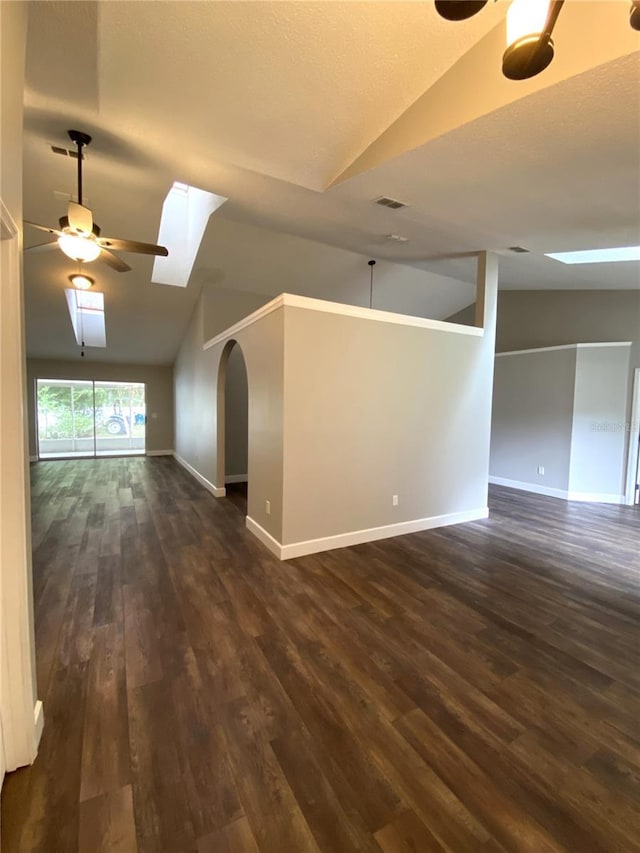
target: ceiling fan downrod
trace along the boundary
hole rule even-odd
[[[77,156],[78,164],[77,168],[78,196],[78,204],[83,205],[82,164],[83,157],[82,148],[90,144],[92,137],[89,135],[80,131],[74,130],[69,130],[68,134],[70,138],[77,146]]]

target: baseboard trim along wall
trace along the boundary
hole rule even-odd
[[[625,496],[616,494],[576,492],[548,487],[538,484],[512,480],[507,478],[489,476],[489,483],[491,484],[504,486],[515,489],[571,501],[590,502],[616,504],[625,504]]]
[[[504,486],[515,489],[568,500],[568,492],[569,491],[545,486],[538,484],[518,481],[500,477],[495,477],[490,475],[488,479],[490,484]]]
[[[626,504],[626,496],[621,494],[575,492],[570,491],[568,494],[568,500],[577,501],[616,504]]]
[[[233,474],[231,475],[225,475],[225,484],[244,483],[248,482],[248,474]]]
[[[37,460],[39,459],[37,455],[30,455],[29,458],[29,462],[32,463],[39,461]]]
[[[173,455],[176,461],[183,467],[207,490],[216,497],[224,497],[226,494],[226,489],[223,487],[217,487],[200,474],[196,469],[174,451]]]
[[[284,545],[273,538],[269,533],[250,517],[246,516],[246,526],[265,546],[281,560],[286,560],[311,554],[422,531],[429,529],[488,518],[488,507],[397,523],[374,528],[358,530],[332,536],[298,542]]]
[[[145,456],[174,456],[174,451],[172,450],[147,450]]]
[[[282,545],[273,537],[260,525],[247,515],[245,521],[247,529],[257,538],[276,556],[280,559],[284,559],[282,556]]]

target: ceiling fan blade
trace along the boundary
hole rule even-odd
[[[24,247],[24,252],[38,252],[58,247],[57,240],[45,243],[33,245],[34,246]]]
[[[104,248],[128,252],[145,254],[159,256],[168,256],[168,250],[162,246],[140,242],[107,237],[98,239],[98,243]]]
[[[93,233],[93,218],[91,210],[83,205],[70,201],[68,205],[68,212],[67,216],[69,225],[76,233],[87,236]]]
[[[131,270],[131,267],[119,257],[103,247],[99,257],[99,259],[118,272],[126,272]]]
[[[63,232],[56,229],[25,220],[24,219],[24,224],[49,233],[56,235],[56,237],[61,237]]]

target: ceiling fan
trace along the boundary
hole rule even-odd
[[[112,250],[159,256],[168,256],[168,250],[163,246],[115,238],[101,237],[101,231],[98,225],[94,222],[91,210],[82,204],[82,149],[91,142],[92,137],[85,133],[75,130],[69,130],[68,135],[77,148],[77,177],[78,185],[77,202],[69,201],[67,215],[59,219],[59,230],[25,220],[25,224],[54,235],[58,239],[28,248],[24,251],[44,250],[58,246],[67,256],[79,262],[89,262],[99,259],[118,272],[126,272],[132,268]]]

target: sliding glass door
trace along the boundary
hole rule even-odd
[[[116,455],[144,453],[145,449],[146,418],[145,397],[145,384],[95,381],[95,421],[96,455]]]
[[[37,380],[37,407],[39,455],[44,458],[93,456],[95,452],[94,425],[93,381]]]
[[[145,449],[146,419],[145,385],[141,383],[38,379],[37,384],[37,410],[39,458],[91,457],[95,456],[144,454]]]

